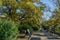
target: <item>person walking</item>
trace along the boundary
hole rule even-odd
[[[26,30],[26,35],[29,36],[28,39],[31,37],[31,33],[29,29]]]

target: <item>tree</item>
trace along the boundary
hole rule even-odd
[[[16,10],[18,6],[17,7],[17,3],[16,0],[2,0],[4,8],[5,7],[7,8],[3,11],[8,15],[9,19],[11,19],[16,22],[17,20],[18,22],[18,14],[16,14]],[[13,1],[14,1],[14,2],[13,3]]]
[[[39,21],[42,17],[42,12],[41,12],[43,8],[43,6],[35,6],[34,3],[39,3],[40,5],[40,1],[38,0],[19,0],[21,1],[15,0],[4,0],[6,1],[3,0],[3,6],[6,6],[8,11],[7,13],[8,17],[13,18],[11,19],[16,21],[17,20],[21,21],[20,22],[20,24],[26,24],[34,26],[35,25],[40,25],[40,21]],[[19,13],[21,14],[17,14],[16,11],[18,9],[20,9],[21,12]]]

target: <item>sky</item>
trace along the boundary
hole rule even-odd
[[[52,2],[51,0],[41,0],[41,2],[43,2],[46,6],[48,10],[49,8],[52,12],[56,7],[56,6],[53,2],[56,2],[54,1]],[[43,19],[44,17],[47,21],[52,15],[52,13],[48,11],[45,11],[44,14]]]

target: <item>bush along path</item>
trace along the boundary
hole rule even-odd
[[[17,39],[18,29],[14,23],[10,21],[6,20],[4,20],[0,19],[0,40],[16,40]]]

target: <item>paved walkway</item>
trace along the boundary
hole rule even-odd
[[[35,34],[34,32],[30,39],[32,38],[40,38],[40,40],[48,40],[44,33],[43,32],[39,33],[41,32],[36,32]],[[35,39],[35,40],[36,40],[37,39]]]
[[[29,40],[56,40],[60,40],[60,35],[59,37],[58,35],[47,32],[33,32],[33,33],[30,38]],[[24,39],[21,38],[17,40],[28,40],[28,38],[22,38]],[[58,38],[59,38],[59,39],[58,39]]]
[[[28,38],[18,38],[18,40],[28,40]]]
[[[60,36],[59,36],[55,34],[51,34],[53,33],[42,31],[44,32],[34,32],[30,39],[32,38],[40,38],[40,40],[60,40]],[[37,39],[35,39],[35,40],[36,40]]]

